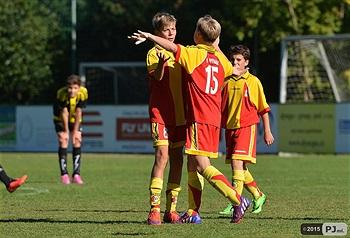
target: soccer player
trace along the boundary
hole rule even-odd
[[[201,223],[201,219],[198,212],[201,204],[202,188],[201,181],[194,174],[198,172],[216,189],[234,205],[234,212],[231,223],[239,223],[243,217],[246,210],[250,205],[250,200],[242,196],[235,190],[227,179],[220,171],[210,164],[210,158],[218,158],[218,152],[221,112],[221,93],[220,89],[226,77],[233,74],[234,69],[232,65],[218,47],[221,30],[220,24],[210,16],[207,15],[198,19],[193,38],[197,45],[185,47],[149,33],[140,31],[128,37],[135,40],[135,44],[139,44],[147,39],[153,41],[169,51],[173,52],[175,56],[175,61],[184,67],[188,75],[187,78],[188,96],[186,122],[186,131],[187,135],[185,152],[188,156],[188,161],[187,165],[189,180],[188,179],[189,203],[188,211],[183,214],[178,221],[180,223]],[[235,74],[242,74],[245,70],[240,72],[235,69]]]
[[[166,192],[166,209],[164,214],[163,221],[169,223],[176,223],[179,218],[176,208],[179,193],[181,189],[180,183],[181,181],[183,161],[183,149],[186,139],[186,126],[184,104],[184,97],[185,89],[182,78],[184,70],[175,60],[173,53],[166,50],[159,45],[155,44],[153,48],[149,50],[146,60],[149,77],[150,92],[149,113],[153,142],[153,146],[155,150],[155,155],[149,187],[150,195],[150,212],[148,216],[148,225],[161,225],[160,213],[161,197],[163,186],[164,171],[168,162],[169,157],[170,166]],[[152,22],[155,35],[163,38],[173,43],[177,33],[176,25],[177,21],[173,15],[165,12],[161,12],[154,15]]]
[[[268,147],[274,142],[274,138],[271,132],[268,113],[271,109],[267,103],[261,82],[257,77],[253,75],[247,70],[244,74],[238,77],[233,75],[228,78],[222,91],[222,127],[225,128],[226,148],[226,156],[225,163],[231,164],[232,172],[232,184],[241,195],[244,187],[253,195],[253,206],[252,213],[258,213],[262,211],[262,206],[265,202],[266,198],[265,194],[261,192],[252,175],[249,171],[246,164],[256,164],[256,150],[257,124],[260,120],[259,115],[261,116],[264,128],[264,141]],[[227,57],[237,69],[243,70],[248,67],[250,56],[250,50],[246,46],[240,45],[230,46]],[[228,214],[232,213],[232,206],[230,203],[225,209],[219,212],[219,214]]]
[[[57,93],[56,101],[53,106],[54,120],[55,129],[58,136],[59,144],[58,154],[59,158],[59,163],[61,174],[61,182],[64,184],[70,184],[70,179],[67,168],[67,151],[69,143],[69,136],[71,139],[73,149],[72,153],[73,157],[73,166],[74,170],[72,176],[72,182],[79,184],[83,184],[80,174],[81,162],[82,125],[81,127],[82,119],[82,108],[86,107],[88,96],[88,92],[86,88],[82,86],[80,77],[76,75],[72,75],[67,78],[66,86],[59,89]]]
[[[2,183],[6,186],[8,192],[12,193],[25,182],[28,176],[26,175],[24,175],[20,178],[18,178],[14,179],[9,177],[6,173],[2,166],[0,164],[0,179]]]

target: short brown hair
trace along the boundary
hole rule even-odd
[[[227,55],[228,58],[231,62],[233,59],[233,55],[237,55],[241,54],[244,58],[245,60],[249,60],[250,58],[250,52],[249,48],[243,45],[233,45],[235,46],[230,46],[228,50]]]
[[[161,31],[163,26],[165,25],[169,25],[171,23],[176,23],[177,21],[177,19],[172,15],[168,13],[164,12],[160,12],[160,13],[155,14],[152,20],[152,24],[154,29],[160,31]]]
[[[81,86],[81,80],[79,76],[77,75],[70,75],[67,79],[67,86],[74,84],[76,84],[80,86]]]
[[[214,19],[209,15],[205,15],[205,16],[198,19],[197,23],[196,28],[201,34],[203,38],[206,42],[212,43],[220,36],[221,32],[221,26],[219,22]]]

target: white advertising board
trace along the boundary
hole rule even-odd
[[[37,151],[41,152],[52,151],[58,151],[58,141],[57,137],[55,133],[53,121],[53,112],[52,107],[48,106],[16,106],[16,147],[17,151]]]
[[[151,153],[153,150],[149,127],[148,112],[147,106],[88,106],[83,112],[83,151],[88,152],[107,152],[130,153]],[[16,151],[31,151],[54,152],[58,150],[58,144],[53,122],[52,110],[52,106],[18,106],[17,111],[16,124],[17,130],[16,134],[17,142]]]
[[[336,135],[335,144],[336,142],[335,149],[335,153],[350,153],[350,104],[348,103],[346,104],[336,104]]]
[[[147,105],[141,105],[139,106],[89,106],[83,110],[83,143],[82,147],[84,152],[131,153],[154,153],[151,136],[148,115],[148,109]],[[41,152],[56,152],[58,149],[58,143],[56,134],[54,128],[52,113],[52,106],[18,106],[16,109],[16,151]],[[262,123],[259,123],[258,136],[257,153],[277,153],[277,137],[274,144],[268,148],[263,141],[263,130]],[[277,105],[270,105],[272,109],[272,113],[270,113],[270,121],[273,134],[277,136]],[[219,149],[221,153],[225,153],[225,148],[224,131],[222,130]]]
[[[264,154],[274,154],[278,153],[278,140],[279,142],[278,133],[278,104],[269,104],[271,110],[269,113],[270,128],[275,140],[274,142],[271,146],[267,146],[264,141],[264,129],[262,121],[260,117],[260,122],[258,125],[257,146],[257,153]]]

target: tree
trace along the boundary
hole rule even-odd
[[[52,64],[55,54],[49,43],[58,33],[58,28],[53,15],[42,5],[39,4],[37,0],[2,0],[0,3],[0,67],[0,102],[3,104],[28,104],[38,95],[52,84]]]
[[[97,0],[93,1],[77,0],[77,63],[85,61],[144,61],[146,52],[153,44],[148,42],[136,47],[126,36],[139,29],[152,31],[151,19],[154,14],[159,11],[166,11],[175,15],[178,20],[178,31],[177,42],[187,45],[193,43],[193,34],[197,19],[206,14],[210,14],[221,23],[222,27],[220,46],[224,53],[231,44],[243,43],[248,46],[252,52],[250,69],[262,80],[269,101],[278,101],[278,93],[280,54],[280,42],[283,36],[301,34],[332,34],[349,32],[350,6],[350,0],[315,0],[311,1],[297,0],[222,0],[214,2],[207,0],[193,0],[189,1],[177,0]],[[71,66],[71,18],[70,0],[1,0],[0,5],[0,103],[19,103],[23,104],[34,103],[46,103],[41,95],[45,94],[46,101],[48,95],[52,95],[57,87],[62,85],[67,77],[72,71]]]
[[[253,56],[251,61],[258,75],[265,87],[267,98],[271,101],[279,101],[278,88],[280,68],[280,44],[282,37],[290,35],[329,34],[345,33],[349,28],[348,20],[350,15],[349,0],[315,0],[311,1],[295,0],[224,0],[215,5],[217,9],[213,9],[213,16],[220,20],[223,29],[221,40],[226,50],[227,41],[231,44],[242,43],[247,45],[252,51]]]

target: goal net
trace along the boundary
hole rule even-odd
[[[137,105],[148,104],[149,98],[149,93],[148,76],[145,62],[83,62],[79,64],[79,74],[83,83],[89,89],[89,104],[100,104],[125,105]]]
[[[281,51],[282,57],[280,77],[280,103],[307,103],[318,102],[322,103],[337,102],[337,103],[350,101],[350,34],[343,34],[330,36],[320,35],[289,36],[282,39],[281,46]]]

